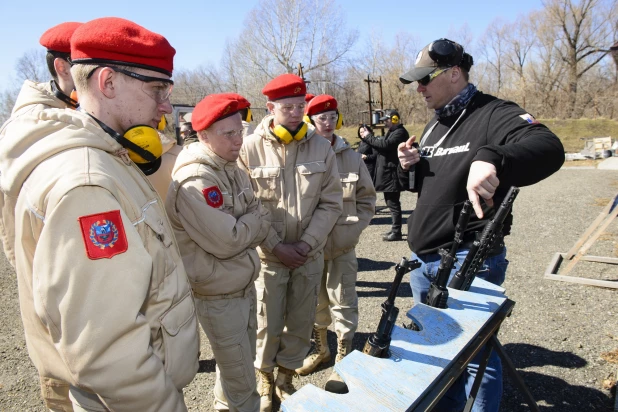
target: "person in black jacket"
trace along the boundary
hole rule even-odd
[[[361,125],[357,131],[358,137],[361,140],[359,144],[358,151],[361,155],[364,162],[368,170],[372,180],[375,186],[375,167],[377,159],[377,151],[376,151],[364,141],[362,140],[360,132],[365,126]]]
[[[383,241],[397,241],[402,239],[402,215],[400,199],[400,193],[404,189],[400,183],[397,170],[399,162],[397,152],[398,146],[408,140],[409,134],[401,122],[399,114],[396,110],[388,110],[380,120],[383,121],[388,131],[384,137],[374,136],[364,126],[360,131],[361,141],[371,147],[377,154],[374,183],[376,191],[384,193],[384,199],[391,212],[392,223],[390,231],[384,234]]]
[[[422,95],[428,108],[435,110],[435,116],[424,129],[418,150],[414,145],[417,136],[413,136],[398,148],[401,172],[415,164],[415,191],[419,192],[415,212],[408,220],[408,242],[414,258],[418,258],[424,265],[411,273],[410,281],[415,303],[424,302],[431,282],[436,273],[441,257],[438,253],[440,248],[449,248],[453,241],[455,225],[465,200],[472,200],[475,213],[471,218],[464,236],[464,241],[457,253],[458,263],[451,273],[451,278],[467,254],[477,233],[495,213],[494,205],[499,206],[510,186],[527,186],[546,178],[558,170],[564,162],[564,149],[558,137],[518,105],[480,92],[467,78],[474,59],[460,45],[447,39],[438,39],[427,46],[418,54],[414,68],[400,77],[403,84],[417,82],[417,92]],[[499,411],[502,391],[502,370],[499,358],[493,350],[472,411]],[[468,365],[467,369],[436,406],[436,410],[462,410],[464,406],[478,368],[479,355]],[[491,251],[478,276],[499,286],[504,281],[507,266],[506,249],[502,238]],[[508,215],[504,225],[502,236],[509,235],[513,215]]]

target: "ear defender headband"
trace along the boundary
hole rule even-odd
[[[142,171],[147,176],[156,172],[159,168],[161,164],[161,157],[163,153],[163,147],[157,131],[152,127],[145,125],[136,125],[127,130],[123,136],[93,116],[90,115],[99,125],[108,134],[121,145],[128,150],[129,157]]]
[[[295,131],[291,131],[286,127],[282,125],[278,125],[273,128],[273,133],[279,140],[285,144],[288,144],[294,140],[300,141],[307,134],[308,128],[307,122],[302,121]]]
[[[71,92],[71,96],[68,96],[61,91],[58,87],[55,81],[52,80],[51,85],[52,90],[55,96],[56,97],[60,100],[66,104],[67,104],[68,108],[75,109],[77,108],[78,104],[77,99],[73,99],[73,92]],[[77,94],[75,91],[75,96],[77,96]]]

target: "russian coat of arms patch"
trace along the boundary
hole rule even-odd
[[[220,190],[217,186],[212,186],[202,190],[202,192],[208,205],[214,208],[220,208],[223,204],[223,198],[222,194]]]
[[[128,249],[128,244],[119,209],[112,211],[80,217],[79,221],[88,257],[92,259],[111,258],[116,255],[123,253]]]

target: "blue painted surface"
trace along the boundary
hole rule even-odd
[[[369,410],[374,411],[405,411],[413,407],[417,400],[446,369],[506,301],[503,288],[477,278],[468,292],[449,289],[448,309],[437,309],[421,304],[415,305],[406,315],[421,326],[421,331],[412,331],[396,326],[393,331],[391,345],[391,357],[387,359],[378,359],[354,350],[339,363],[335,365],[335,369],[348,385],[349,393],[341,395],[327,392],[310,384],[303,387],[282,404],[282,410],[288,412],[310,412],[323,411],[344,412]]]

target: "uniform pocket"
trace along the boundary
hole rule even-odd
[[[256,196],[264,201],[278,201],[281,197],[280,167],[257,167],[251,170],[251,176],[256,184]]]
[[[265,328],[267,324],[267,318],[266,305],[264,299],[265,292],[263,288],[256,287],[256,303],[257,321],[257,325],[259,329]]]
[[[359,179],[359,175],[356,173],[340,173],[340,179],[342,187],[343,193],[343,200],[354,201],[356,197],[356,189],[357,183]]]
[[[216,359],[222,377],[225,381],[228,388],[228,394],[233,402],[238,402],[245,398],[249,392],[253,389],[253,385],[250,385],[249,379],[255,380],[255,375],[248,376],[244,363],[242,349],[240,345],[236,345],[226,348],[221,348],[217,350]]]
[[[323,174],[326,170],[326,166],[324,161],[316,161],[314,162],[298,164],[296,167],[301,198],[313,198],[317,196],[320,191]]]
[[[175,305],[166,312],[160,319],[164,347],[165,359],[163,360],[166,373],[171,377],[177,389],[180,390],[192,381],[198,369],[198,362],[199,340],[197,337],[197,332],[198,328],[193,299],[189,292]]]

